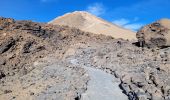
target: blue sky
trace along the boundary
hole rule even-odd
[[[160,19],[163,18],[170,18],[170,0],[71,0],[20,0],[1,0],[0,3],[0,16],[7,17],[11,17],[18,20],[32,20],[38,22],[47,22],[51,20],[68,12],[78,11],[83,10],[87,11],[93,14],[106,20],[114,23],[128,29],[136,30],[140,28],[140,27],[144,25]]]

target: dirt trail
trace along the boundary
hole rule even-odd
[[[115,100],[128,100],[128,97],[124,94],[123,94],[121,89],[119,87],[120,81],[117,81],[119,80],[115,78],[111,75],[99,69],[97,69],[90,67],[83,66],[83,68],[87,70],[88,74],[89,74],[90,80],[88,83],[87,90],[83,95],[82,93],[81,100],[112,100],[110,99]],[[75,59],[71,60],[71,63],[74,64],[78,65],[77,62],[79,62]]]

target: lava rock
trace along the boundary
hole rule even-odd
[[[5,90],[4,93],[5,94],[11,93],[13,91],[9,90]]]
[[[30,50],[32,46],[34,43],[33,41],[28,41],[28,42],[24,44],[22,52],[25,53],[30,53],[31,51]]]
[[[0,44],[0,54],[1,54],[7,51],[15,44],[15,40],[13,38],[9,38],[9,39]]]
[[[0,57],[0,65],[5,65],[6,62],[5,59]]]
[[[4,30],[3,29],[0,25],[0,30]]]
[[[1,79],[6,76],[0,69],[0,79]]]
[[[143,27],[142,29],[137,32],[136,36],[140,45],[140,46],[144,46],[152,48],[155,47],[163,47],[170,46],[170,20],[168,19],[163,19],[158,21]]]

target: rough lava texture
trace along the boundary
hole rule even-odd
[[[0,63],[2,67],[0,67],[1,72],[3,73],[3,70],[9,70],[4,72],[4,74],[8,76],[13,75],[19,71],[19,69],[23,68],[25,64],[30,64],[37,59],[41,58],[45,56],[49,53],[52,53],[57,51],[59,52],[58,56],[62,55],[65,49],[69,49],[67,48],[72,44],[79,42],[83,42],[87,40],[99,40],[113,38],[100,35],[95,35],[88,33],[80,31],[79,29],[71,28],[64,26],[54,26],[46,24],[36,23],[29,21],[16,21],[12,19],[6,18],[0,18],[0,27],[4,28],[0,31],[0,52],[1,58]],[[18,68],[15,67],[17,66]]]
[[[88,80],[88,76],[85,74],[85,70],[84,69],[73,66],[70,65],[64,62],[58,61],[55,59],[55,62],[52,63],[48,61],[50,60],[54,60],[54,58],[48,57],[46,57],[38,61],[34,62],[34,69],[28,73],[23,75],[13,76],[8,77],[1,79],[0,87],[0,98],[3,100],[9,100],[13,99],[20,100],[48,100],[76,100],[80,98],[82,93],[84,93],[86,89],[86,85]]]
[[[154,48],[152,49],[139,47],[130,41],[125,40],[121,39],[114,39],[110,36],[98,35],[81,31],[78,29],[65,26],[54,25],[48,24],[36,23],[29,21],[16,21],[12,19],[6,18],[0,18],[0,99],[4,100],[8,100],[12,99],[21,100],[25,99],[28,100],[72,100],[81,100],[81,94],[88,90],[87,85],[90,78],[89,77],[84,69],[78,66],[85,66],[100,69],[109,73],[121,80],[120,87],[130,100],[170,100],[170,47],[162,48]],[[75,66],[70,63],[71,60],[76,60],[77,66]]]
[[[0,27],[4,28],[1,30],[0,31],[0,68],[2,74],[3,72],[4,76],[12,76],[14,75],[24,68],[24,65],[28,64],[28,70],[26,67],[26,72],[28,72],[32,69],[31,66],[29,66],[29,64],[37,59],[42,57],[48,53],[48,51],[52,50],[52,49],[48,44],[47,42],[43,41],[43,38],[41,38],[37,37],[32,34],[28,34],[30,33],[28,31],[36,32],[40,32],[40,30],[33,29],[33,27],[26,26],[31,29],[24,29],[25,25],[23,24],[20,25],[21,22],[16,22],[12,19],[2,18],[0,18]],[[26,21],[25,24],[27,23]],[[2,78],[1,76],[0,79]]]
[[[12,19],[0,17],[0,28],[1,26],[0,35],[0,93],[0,99],[4,100],[15,99],[23,100],[23,98],[28,100],[33,99],[45,100],[47,99],[51,100],[55,99],[72,100],[80,98],[81,93],[86,90],[86,84],[89,79],[87,75],[84,75],[85,71],[84,69],[75,67],[62,62],[57,60],[64,54],[63,50],[67,49],[71,44],[77,41],[85,41],[94,37],[88,33],[83,32],[77,29],[73,28],[58,26],[54,26],[31,22],[32,21],[16,21]],[[45,58],[43,57],[47,57],[47,58],[41,66],[36,61]],[[48,58],[48,54],[53,54],[53,59]],[[96,39],[101,39],[98,35]],[[48,60],[53,61],[48,64]]]
[[[143,46],[152,47],[150,48],[155,47],[163,47],[170,46],[170,20],[168,19],[163,19],[158,21],[143,27],[140,31],[137,32],[136,36],[140,44],[140,46]]]
[[[169,100],[170,98],[170,92],[169,94],[170,88],[170,76],[169,78],[170,72],[170,48],[163,49],[157,50],[145,48],[143,49],[136,46],[131,44],[131,42],[123,40],[106,40],[104,41],[94,42],[79,44],[72,45],[70,49],[76,51],[74,55],[65,56],[66,61],[69,61],[71,59],[76,59],[79,64],[79,65],[83,65],[96,68],[101,69],[113,75],[118,78],[120,78],[121,82],[120,87],[129,98],[129,100]]]
[[[36,23],[31,21],[15,21],[14,19],[1,17],[0,20],[0,88],[0,99],[4,100],[14,99],[21,100],[25,99],[28,100],[32,99],[39,100],[51,100],[55,99],[64,100],[79,100],[82,94],[87,88],[86,86],[89,79],[88,75],[86,74],[84,69],[76,66],[71,65],[62,60],[66,52],[72,44],[79,43],[84,43],[87,41],[91,42],[93,41],[97,41],[113,39],[112,37],[101,35],[97,35],[81,31],[79,29],[67,27],[67,26],[52,25],[40,23]],[[74,53],[71,50],[70,53]]]

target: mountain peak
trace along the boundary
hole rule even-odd
[[[85,11],[75,11],[71,13],[75,14],[91,14],[89,12]]]
[[[115,38],[120,38],[132,40],[133,38],[134,40],[136,39],[135,34],[133,31],[122,28],[113,24],[98,17],[89,13],[90,12],[82,11],[73,11],[75,12],[64,14],[66,15],[60,16],[49,22],[49,24],[58,25],[65,25],[70,27],[74,27],[84,31],[86,32],[90,32],[96,34],[102,34],[111,36]]]

